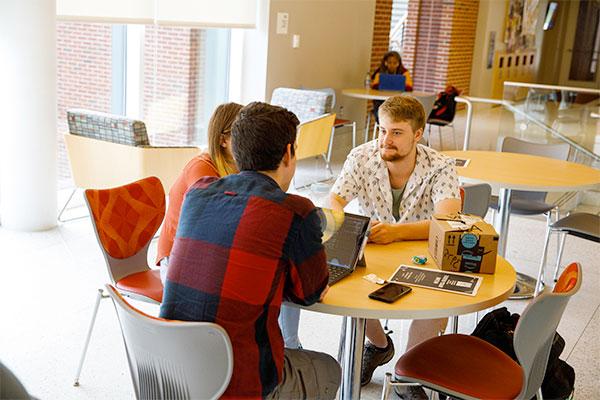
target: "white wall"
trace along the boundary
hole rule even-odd
[[[505,50],[505,46],[502,41],[504,26],[504,21],[506,12],[507,0],[482,0],[479,6],[475,45],[473,55],[472,73],[470,87],[470,96],[478,97],[491,98],[493,85],[492,78],[492,68],[487,69],[487,59],[489,44],[490,32],[496,31],[494,52]]]
[[[276,87],[316,88],[331,87],[337,90],[336,113],[342,105],[345,118],[357,120],[359,127],[364,123],[366,101],[347,98],[341,95],[342,88],[362,87],[365,74],[369,70],[375,6],[375,0],[272,0],[270,7],[266,84],[266,99],[270,100],[271,93]],[[287,34],[276,34],[277,12],[289,13],[289,28]],[[292,48],[292,37],[295,33],[300,35],[300,48]]]

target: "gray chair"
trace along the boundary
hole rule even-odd
[[[231,342],[225,330],[217,324],[208,322],[196,322],[174,321],[149,316],[131,306],[112,285],[106,285],[106,291],[113,301],[121,328],[136,399],[171,399],[176,400],[199,399],[218,399],[227,388],[233,371],[233,354]]]
[[[489,206],[491,191],[491,185],[484,183],[478,184],[470,184],[461,186],[461,190],[463,197],[463,213],[476,215],[485,219]]]
[[[556,283],[563,252],[566,236],[571,235],[595,242],[600,244],[600,216],[596,214],[586,213],[573,213],[553,223],[547,227],[544,248],[537,278],[536,289],[536,294],[540,292],[542,286],[547,255],[547,250],[551,234],[555,232],[561,234],[561,238],[553,278]]]
[[[553,220],[552,213],[556,214],[554,221],[560,218],[558,206],[545,202],[547,192],[536,192],[513,190],[511,196],[511,208],[510,212],[517,215],[532,215],[545,214],[547,219],[547,225],[551,224]],[[527,154],[551,158],[561,160],[567,160],[569,155],[570,147],[568,143],[549,144],[528,142],[524,140],[512,137],[503,137],[501,143],[501,151],[504,152]],[[499,206],[498,197],[493,195],[490,202],[490,207],[496,212]]]
[[[512,137],[503,137],[501,145],[501,151],[505,152],[527,154],[551,158],[561,160],[567,160],[570,148],[569,144],[565,143],[551,144],[535,143]],[[548,218],[551,218],[550,212],[557,207],[553,204],[545,203],[547,192],[536,192],[513,190],[511,197],[511,213],[519,215],[531,215],[544,214],[548,213]],[[497,211],[498,208],[498,196],[493,196],[490,203],[490,207]]]
[[[545,292],[531,301],[522,313],[514,332],[513,343],[518,363],[492,344],[473,336],[458,334],[442,335],[428,340],[412,348],[400,357],[395,367],[395,381],[391,381],[391,374],[387,373],[384,382],[382,399],[387,399],[391,386],[421,385],[457,398],[466,399],[530,399],[536,396],[541,400],[541,385],[544,378],[555,332],[570,298],[580,289],[582,278],[581,266],[577,263],[572,263],[566,268],[552,292]],[[489,373],[493,371],[493,379]]]

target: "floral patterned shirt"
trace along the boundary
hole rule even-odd
[[[434,204],[446,199],[460,199],[459,183],[454,164],[454,160],[426,146],[418,144],[415,168],[407,183],[399,205],[399,220],[395,219],[392,212],[393,198],[388,169],[379,152],[378,141],[374,140],[353,149],[346,159],[343,168],[332,189],[333,192],[347,201],[357,198],[362,213],[375,220],[388,223],[405,222],[412,222],[430,219],[434,212]]]

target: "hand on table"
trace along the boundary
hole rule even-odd
[[[387,244],[391,243],[396,240],[396,229],[397,227],[391,224],[378,221],[374,221],[371,225],[369,237],[369,241],[374,243],[381,244]]]

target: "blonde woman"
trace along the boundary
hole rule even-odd
[[[187,164],[169,192],[169,203],[158,244],[156,264],[161,266],[161,280],[164,285],[168,264],[168,258],[171,252],[179,219],[182,203],[187,189],[202,177],[207,176],[223,177],[238,172],[236,165],[231,152],[231,127],[242,106],[236,103],[227,103],[218,106],[212,114],[208,127],[208,152],[195,157]]]

